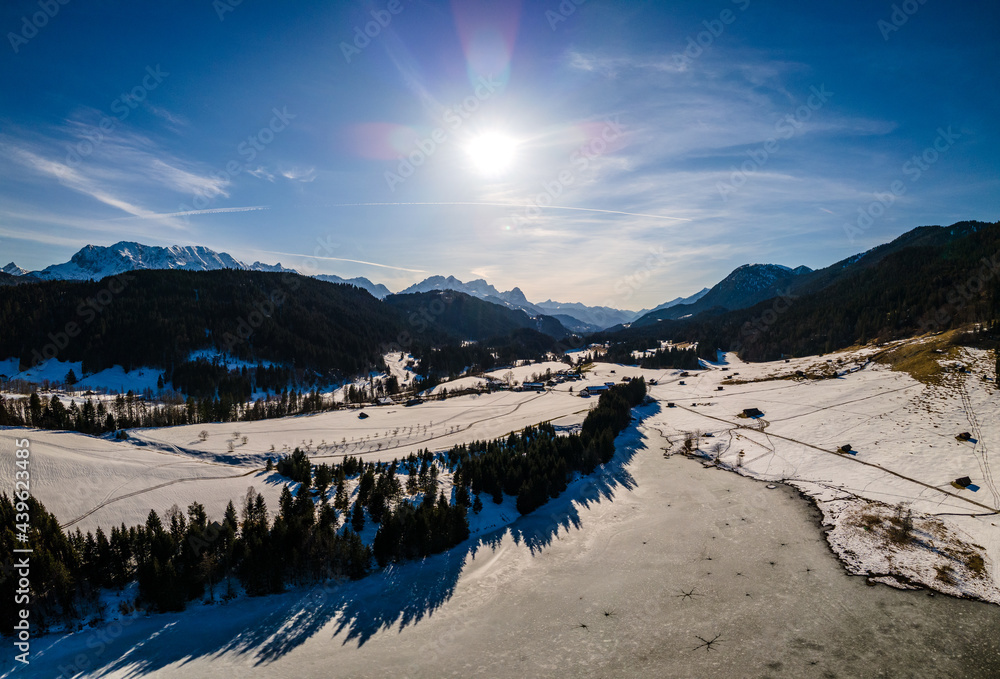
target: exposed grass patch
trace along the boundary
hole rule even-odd
[[[877,515],[865,512],[858,518],[858,525],[867,531],[871,531],[882,524],[882,519]]]
[[[985,561],[982,555],[974,553],[965,554],[964,563],[966,568],[978,578],[982,578],[986,577],[986,566]]]
[[[909,508],[904,510],[902,506],[898,506],[895,513],[889,520],[889,525],[886,530],[886,536],[889,542],[898,546],[906,546],[914,541],[914,529],[912,512]]]
[[[947,564],[940,565],[936,565],[935,570],[937,574],[936,579],[947,585],[955,585],[956,582],[953,576],[953,571],[951,566]]]
[[[877,362],[887,365],[894,371],[905,372],[914,378],[926,384],[939,385],[943,383],[946,372],[940,361],[958,360],[961,356],[959,348],[954,342],[956,332],[952,331],[931,337],[922,342],[902,344],[886,351],[875,358]]]

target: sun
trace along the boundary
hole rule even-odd
[[[516,155],[517,142],[508,136],[498,132],[485,132],[474,137],[466,144],[466,150],[476,170],[483,175],[494,176],[504,173],[512,166]]]

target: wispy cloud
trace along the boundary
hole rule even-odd
[[[294,168],[284,169],[280,171],[282,176],[289,180],[305,182],[311,182],[315,180],[317,176],[315,168]]]
[[[262,166],[259,166],[255,169],[246,170],[249,174],[260,179],[264,179],[270,182],[275,182],[275,176]]]
[[[393,206],[482,206],[516,208],[537,208],[541,210],[563,210],[635,216],[674,221],[692,221],[687,218],[664,215],[646,214],[595,208],[549,205],[527,204],[477,201],[475,202],[386,202],[333,204],[331,207]]]
[[[184,197],[196,194],[212,197],[228,197],[229,180],[219,175],[212,175],[162,151],[148,137],[123,130],[115,130],[106,134],[76,119],[69,119],[61,126],[39,131],[15,130],[0,135],[0,151],[8,161],[7,168],[0,160],[0,171],[20,182],[37,183],[41,191],[48,190],[44,183],[54,180],[71,191],[126,214],[127,218],[160,219],[163,226],[182,231],[188,228],[184,221],[169,218],[183,215],[158,212],[149,205],[170,200],[172,194]],[[88,220],[78,218],[77,222],[84,228]]]
[[[345,262],[359,264],[400,271],[415,273],[426,273],[426,270],[408,268],[355,259],[324,256],[316,256],[299,253],[295,253],[267,250],[251,250],[255,252],[285,256],[299,257],[305,259],[313,259],[317,260]]]
[[[242,207],[230,207],[183,211],[168,213],[157,213],[139,217],[142,219],[158,219],[174,217],[186,217],[190,216],[233,213],[249,212],[263,210],[268,210],[270,206],[246,206]],[[112,221],[118,221],[130,219],[134,217],[122,217]]]
[[[39,174],[46,175],[56,179],[65,186],[73,190],[88,196],[102,203],[138,217],[154,216],[152,212],[118,197],[112,194],[92,180],[83,173],[61,162],[44,158],[29,150],[8,144],[1,144],[0,148],[25,167]]]

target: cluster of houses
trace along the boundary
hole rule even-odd
[[[544,391],[547,387],[551,387],[568,382],[578,381],[584,378],[576,372],[562,371],[557,372],[557,373],[550,375],[548,380],[544,382],[525,382],[514,390],[519,391]]]
[[[590,385],[584,388],[580,392],[580,396],[584,398],[590,397],[594,395],[598,395],[606,391],[616,383],[608,381],[601,385]]]

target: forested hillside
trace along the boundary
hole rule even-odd
[[[522,310],[510,308],[476,298],[461,292],[446,290],[392,295],[385,298],[386,304],[399,310],[405,317],[411,329],[420,332],[426,328],[436,326],[456,339],[479,341],[506,335],[517,329],[530,328],[558,339],[568,333],[556,318],[548,316],[533,318]]]
[[[876,340],[884,340],[981,323],[987,340],[996,333],[1000,311],[1000,224],[964,223],[950,227],[924,227],[878,250],[835,265],[843,270],[839,273],[823,270],[814,274],[833,282],[812,292],[801,290],[764,301],[749,308],[730,312],[710,311],[689,319],[663,321],[651,327],[635,327],[593,337],[612,342],[657,338],[698,342],[701,356],[714,359],[715,349],[736,350],[745,360],[772,360],[782,356],[815,354]]]
[[[0,355],[19,357],[24,368],[38,359],[54,356],[63,361],[82,361],[84,372],[98,371],[117,364],[129,369],[145,366],[166,369],[187,360],[192,352],[205,349],[253,362],[269,361],[317,371],[325,376],[352,375],[378,362],[382,345],[394,340],[404,327],[400,315],[357,287],[328,283],[293,274],[225,270],[201,272],[151,270],[132,272],[94,282],[55,281],[7,287],[0,302],[0,322],[6,330],[0,337]]]
[[[468,511],[481,512],[484,500],[501,503],[505,494],[517,497],[517,511],[526,515],[561,494],[575,473],[589,474],[615,456],[614,438],[629,425],[631,408],[644,402],[646,383],[641,378],[608,390],[585,419],[581,431],[564,437],[547,423],[499,439],[460,445],[438,455],[427,451],[393,462],[365,462],[351,456],[333,465],[313,465],[299,449],[277,461],[276,471],[299,485],[283,489],[275,515],[252,486],[245,497],[229,503],[223,517],[209,517],[201,504],[193,501],[185,511],[175,507],[162,515],[151,509],[143,525],[99,527],[95,533],[65,533],[54,516],[26,492],[12,498],[0,492],[0,519],[8,529],[0,532],[4,556],[0,567],[10,570],[16,545],[14,527],[28,535],[33,549],[31,586],[32,622],[41,629],[80,618],[97,607],[103,589],[120,590],[133,581],[137,583],[138,605],[150,611],[178,611],[195,599],[232,598],[239,584],[251,596],[283,591],[286,587],[335,579],[364,577],[374,566],[420,558],[449,549],[469,537]],[[379,526],[372,544],[365,544],[359,535],[369,521]],[[12,601],[17,582],[10,578],[0,581],[0,594]],[[15,610],[8,606],[0,614],[5,630],[13,629]],[[438,479],[446,472],[452,472],[452,487],[442,486]]]
[[[448,375],[475,364],[485,369],[524,358],[535,358],[554,348],[554,338],[567,334],[564,327],[552,317],[531,318],[525,313],[449,291],[390,296],[384,303],[356,286],[319,281],[299,274],[225,270],[201,272],[155,270],[130,272],[94,282],[48,281],[6,287],[0,303],[0,322],[6,330],[0,337],[0,357],[18,357],[23,369],[49,358],[82,363],[84,375],[119,365],[128,370],[145,366],[161,370],[164,382],[187,395],[202,399],[225,397],[234,402],[246,401],[255,390],[280,391],[283,387],[312,388],[380,369],[386,351],[412,351],[429,360],[422,366],[422,374]],[[243,360],[249,367],[235,368],[197,356],[197,352]],[[482,346],[462,347],[469,340],[484,342]]]

